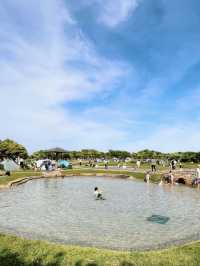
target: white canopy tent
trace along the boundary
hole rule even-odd
[[[20,166],[14,162],[15,161],[9,159],[5,159],[4,161],[0,163],[1,164],[3,165],[5,171],[14,171],[19,170]]]

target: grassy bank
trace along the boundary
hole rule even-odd
[[[182,168],[185,169],[196,169],[199,165],[199,163],[185,162],[187,163],[182,163]],[[143,163],[142,161],[140,168],[141,169],[146,170],[150,170],[151,168],[151,163]],[[159,171],[168,171],[169,169],[169,165],[167,165],[164,167],[161,165],[156,165],[156,169]],[[121,163],[121,167],[124,164],[128,167],[135,168],[137,169],[137,166],[135,162],[125,162],[127,163]],[[114,162],[110,161],[109,163],[108,161],[108,166],[113,167],[113,166],[117,166],[119,164],[118,162]],[[89,165],[89,161],[86,161],[82,162],[82,167],[85,167]],[[76,166],[80,166],[79,163],[79,161],[75,160],[73,160],[73,165]],[[95,163],[99,166],[104,167],[105,163],[101,162],[102,163]],[[179,166],[179,164],[177,164],[177,170],[180,169]]]
[[[105,250],[101,250],[93,248],[85,248],[52,244],[42,241],[37,241],[27,240],[13,236],[11,236],[0,234],[0,265],[3,266],[87,266],[153,266],[200,266],[200,242],[197,242],[180,247],[172,248],[167,250],[144,252],[122,252]]]
[[[40,176],[42,173],[38,171],[37,172],[35,171],[16,171],[11,173],[11,176],[0,176],[0,185],[6,185],[10,182],[16,180],[20,178],[35,176]]]
[[[106,170],[102,169],[96,170],[98,169],[71,169],[73,170],[68,170],[62,171],[63,175],[66,174],[74,174],[81,175],[81,173],[87,174],[107,174],[122,174],[131,176],[137,179],[143,180],[144,178],[144,173],[139,173],[131,172],[124,170],[123,171],[117,170]],[[0,185],[6,185],[11,181],[17,180],[19,178],[35,176],[41,176],[42,174],[42,172],[26,171],[17,171],[11,173],[11,176],[6,176],[0,177]],[[160,181],[160,174],[153,174],[151,177],[151,182],[155,182],[156,183]]]
[[[74,174],[81,175],[81,173],[85,173],[92,174],[90,173],[99,174],[114,174],[121,175],[119,174],[125,175],[129,175],[127,176],[133,177],[137,179],[142,180],[144,179],[145,174],[140,172],[133,172],[126,170],[113,170],[95,169],[89,168],[91,169],[80,169],[66,170],[62,172],[65,173],[70,173]],[[158,183],[160,180],[161,175],[156,173],[151,175],[151,182]]]

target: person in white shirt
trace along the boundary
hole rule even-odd
[[[139,167],[140,169],[140,165],[141,163],[139,159],[136,163],[138,169]]]
[[[94,194],[97,200],[98,199],[103,199],[102,193],[103,192],[99,190],[98,187],[95,187],[94,190]]]

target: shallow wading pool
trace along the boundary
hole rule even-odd
[[[148,185],[145,183],[129,180],[102,177],[69,177],[62,179],[43,179],[30,181],[27,183],[8,190],[0,191],[0,231],[13,233],[35,239],[41,239],[70,244],[74,244],[87,246],[104,247],[118,249],[140,249],[157,248],[176,243],[181,243],[200,238],[199,234],[200,230],[200,192],[194,189],[182,186],[165,186],[161,187],[153,184]],[[103,201],[94,199],[93,190],[96,185],[104,191],[105,200]],[[156,223],[147,218],[153,215],[159,215],[169,218],[165,224]]]

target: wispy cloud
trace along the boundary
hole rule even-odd
[[[176,122],[175,124],[166,124],[162,123],[162,124],[157,126],[151,134],[145,138],[140,139],[136,142],[130,143],[126,147],[131,147],[138,150],[146,148],[155,150],[159,150],[165,152],[186,151],[199,151],[199,145],[198,147],[199,139],[199,133],[200,128],[199,124],[193,121],[189,122],[187,121],[185,124]]]
[[[5,114],[0,122],[5,125],[1,131],[1,137],[10,137],[18,139],[30,147],[55,144],[59,142],[62,144],[73,138],[79,139],[79,143],[85,145],[88,137],[88,132],[90,132],[90,140],[95,139],[98,131],[107,132],[104,136],[104,142],[110,141],[111,135],[118,137],[121,133],[113,129],[112,126],[105,126],[89,120],[85,121],[73,116],[68,110],[62,108],[62,104],[69,101],[91,98],[98,93],[102,93],[116,88],[118,81],[125,77],[127,71],[123,64],[117,61],[113,62],[103,57],[97,53],[92,43],[87,39],[76,25],[76,21],[71,16],[62,1],[53,0],[49,1],[38,1],[30,2],[30,7],[25,1],[21,1],[15,7],[15,14],[12,14],[11,2],[0,5],[0,11],[3,15],[1,21],[0,37],[1,41],[0,46],[0,65],[1,69],[0,84],[0,97],[2,101],[0,108],[1,112]],[[18,18],[19,12],[23,19],[29,21],[30,25],[23,25],[20,20],[16,22],[12,17]],[[38,13],[38,6],[40,9]]]
[[[99,3],[101,7],[100,10],[99,21],[102,22],[109,27],[114,28],[112,27],[116,27],[119,24],[124,22],[131,16],[138,6],[140,0],[107,0],[106,3],[102,0],[97,0]]]

